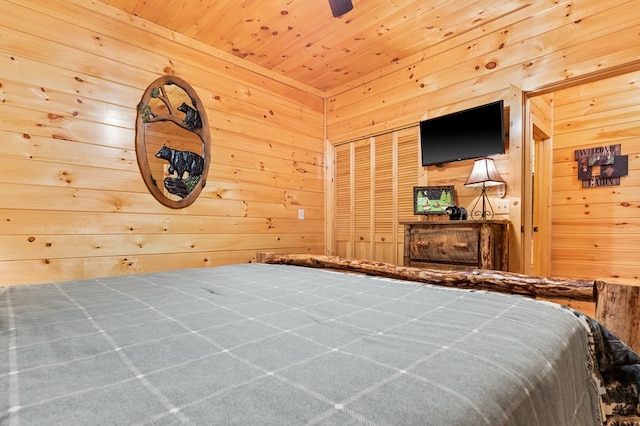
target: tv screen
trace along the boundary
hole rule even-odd
[[[505,153],[504,116],[503,100],[435,118],[420,121],[420,139],[422,166],[439,165],[451,162]]]

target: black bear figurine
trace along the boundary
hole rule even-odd
[[[185,113],[186,115],[183,121],[184,124],[191,130],[197,129],[202,127],[202,123],[199,112],[197,110],[183,102],[177,109],[180,111]]]
[[[164,146],[157,152],[156,157],[163,159],[168,161],[170,165],[168,171],[170,175],[177,171],[177,179],[183,179],[184,173],[188,172],[190,177],[202,176],[204,168],[204,158],[194,152],[186,151],[181,151],[170,148],[166,146]]]
[[[445,209],[445,213],[449,216],[450,220],[467,220],[467,212],[465,208],[464,207],[450,206]]]

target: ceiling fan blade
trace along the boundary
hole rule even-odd
[[[338,17],[344,14],[353,9],[353,5],[351,0],[329,0],[329,2],[333,16]]]

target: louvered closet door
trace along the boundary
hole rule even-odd
[[[396,204],[397,210],[397,216],[396,227],[397,235],[396,242],[397,264],[403,264],[404,248],[404,226],[398,224],[402,222],[414,221],[418,218],[413,214],[413,186],[419,186],[419,177],[422,169],[419,162],[419,150],[418,127],[406,129],[397,132],[397,162],[398,166],[397,177],[398,199]]]
[[[354,253],[354,257],[358,259],[371,259],[371,240],[372,226],[371,222],[372,218],[372,192],[373,188],[372,181],[372,141],[368,139],[359,142],[355,142],[354,157],[354,186],[353,190],[354,200],[354,235],[355,239],[353,243]]]
[[[335,147],[336,174],[335,177],[335,244],[335,251],[338,256],[345,257],[353,257],[353,232],[352,209],[353,211],[352,174],[353,144],[347,144]]]
[[[336,252],[339,256],[380,261],[401,264],[403,257],[403,228],[399,222],[414,220],[412,203],[413,199],[413,187],[417,185],[420,171],[418,160],[419,149],[417,131],[417,127],[357,141],[337,147],[335,151],[336,161],[335,191],[336,195],[335,217],[336,231]]]
[[[394,232],[397,226],[394,222],[396,206],[396,199],[394,152],[394,134],[388,134],[375,137],[375,157],[373,162],[374,178],[374,193],[372,210],[373,216],[373,260],[392,263],[395,261]]]

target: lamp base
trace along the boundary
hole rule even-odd
[[[486,193],[486,186],[483,184],[480,197],[476,201],[471,210],[470,215],[471,219],[476,220],[489,220],[493,219],[495,214],[488,197]],[[480,201],[482,201],[481,205],[479,206]]]

